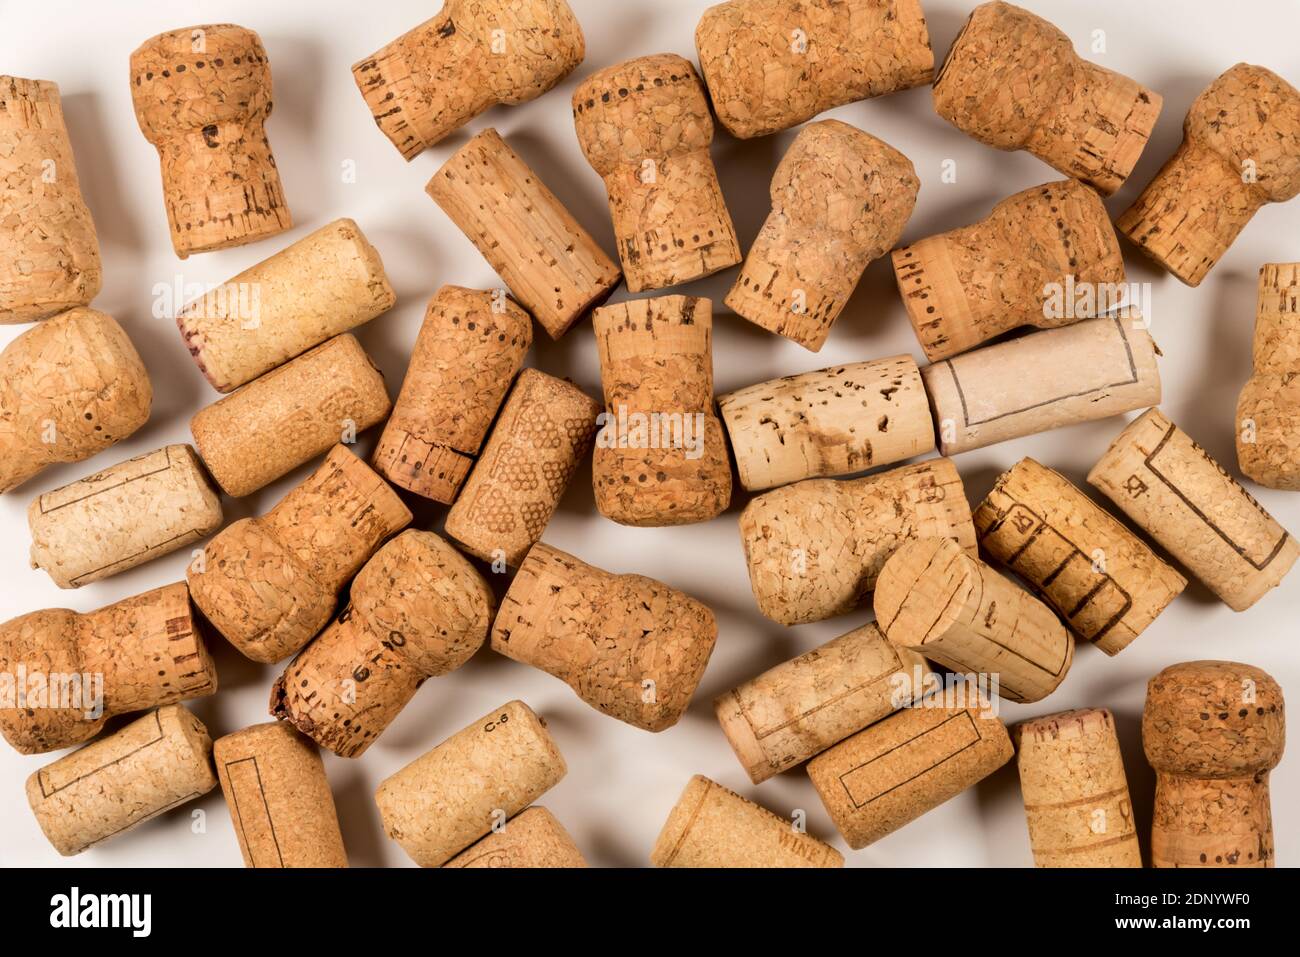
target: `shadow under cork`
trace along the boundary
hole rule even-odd
[[[1124,766],[1134,818],[1134,822],[1145,867],[1150,866],[1151,858],[1150,840],[1155,793],[1155,773],[1145,759],[1141,733],[1141,713],[1131,714],[1125,711],[1111,708]]]
[[[134,254],[142,250],[142,234],[121,189],[124,178],[121,173],[121,166],[111,151],[112,140],[104,123],[101,97],[95,93],[78,93],[62,96],[63,111],[73,149],[81,191],[92,215],[101,247],[120,246]]]
[[[326,87],[325,70],[330,61],[321,45],[300,35],[269,34],[263,37],[272,72],[272,110],[267,122],[267,137],[281,170],[293,169],[292,176],[282,173],[282,188],[295,225],[320,224],[330,191],[328,178],[332,175],[328,165],[321,162],[318,148],[320,108],[325,101],[319,92]]]
[[[327,774],[334,797],[345,849],[350,867],[385,867],[385,856],[389,845],[374,797],[374,789],[359,765],[350,759],[337,759],[326,755]]]
[[[1235,441],[1239,426],[1235,418],[1239,394],[1252,373],[1253,332],[1257,305],[1258,274],[1224,268],[1215,275],[1215,301],[1211,322],[1204,324],[1206,340],[1200,352],[1198,373],[1189,394],[1166,399],[1167,414],[1238,481],[1243,480],[1238,466]],[[1177,321],[1173,318],[1165,327]]]

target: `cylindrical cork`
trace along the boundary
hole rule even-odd
[[[140,718],[111,735],[74,752],[33,773],[26,781],[27,800],[46,838],[62,856],[73,856],[211,791],[218,783],[212,769],[212,742],[204,725],[181,705],[169,705]]]
[[[400,712],[427,678],[449,673],[465,664],[487,639],[496,597],[472,564],[435,533],[408,529],[380,549],[351,583],[350,604],[288,667],[271,689],[271,715],[288,721],[328,750],[345,757],[357,757],[365,751]]]
[[[969,507],[958,472],[948,459],[935,459],[857,480],[814,479],[781,488],[753,499],[741,514],[739,524],[751,585],[762,615],[786,625],[817,621],[849,613],[866,601],[886,560],[900,544],[915,537],[951,537],[973,554],[977,545]]]
[[[1048,21],[1012,4],[992,2],[977,7],[960,33],[934,81],[933,93],[936,112],[981,143],[1003,150],[1024,149],[1066,175],[1090,185],[1109,196],[1130,176],[1150,137],[1163,104],[1161,95],[1129,78],[1078,57],[1068,36]]]
[[[272,110],[272,79],[266,52],[257,33],[234,24],[213,24],[170,31],[149,39],[132,53],[130,61],[132,99],[140,130],[159,153],[165,206],[174,249],[178,257],[252,243],[290,229],[293,224],[264,125]]]
[[[1300,544],[1198,444],[1154,407],[1126,427],[1089,473],[1088,482],[1102,493],[1232,609],[1243,612],[1279,583],[1300,556]]]
[[[213,747],[213,758],[245,864],[249,868],[340,868],[348,865],[333,797],[318,749],[285,723],[273,722],[253,726],[217,739]]]
[[[1275,489],[1300,490],[1300,289],[1300,263],[1264,265],[1260,271],[1258,301],[1253,350],[1253,375],[1241,392],[1237,407],[1237,457],[1241,471],[1257,483]]]
[[[911,161],[886,143],[836,119],[808,125],[799,133],[777,168],[770,187],[772,209],[748,253],[742,269],[724,302],[735,312],[763,328],[786,337],[815,352],[821,348],[868,265],[888,252],[897,242],[912,211],[920,184]]]
[[[572,100],[578,139],[590,164],[604,180],[627,288],[633,293],[687,283],[740,263],[741,253],[709,151],[714,126],[704,88],[690,61],[670,53],[630,60],[595,73],[576,88]]]
[[[1154,867],[1273,867],[1274,847],[1268,776],[1281,759],[1285,744],[1285,717],[1282,689],[1271,676],[1254,666],[1224,661],[1194,661],[1170,666],[1149,681],[1142,723],[1143,747],[1157,779],[1152,829],[1152,862]]]
[[[1143,631],[1186,586],[1186,579],[1152,552],[1140,539],[1059,474],[1028,457],[1000,476],[985,501],[974,511],[973,518],[982,552],[1015,574],[1056,611],[1076,635],[1096,645],[1109,656],[1119,653]]]
[[[540,806],[533,806],[507,821],[504,826],[478,841],[443,865],[444,868],[585,868],[588,864],[568,833],[550,811]]]
[[[190,422],[197,449],[215,480],[229,496],[238,497],[252,493],[320,455],[339,442],[353,442],[357,434],[386,419],[392,407],[382,375],[353,335],[346,333],[328,341],[198,412]]]
[[[374,796],[387,834],[421,867],[439,867],[487,833],[510,828],[507,819],[526,808],[563,778],[568,767],[543,722],[525,703],[514,699],[455,734],[381,783]]]
[[[1161,354],[1140,318],[1116,316],[1086,320],[1061,328],[1045,330],[980,349],[924,367],[921,371],[938,427],[940,452],[947,456],[1038,433],[1116,415],[1160,402],[1161,382],[1156,358]]]
[[[1044,868],[1141,868],[1142,862],[1129,791],[1113,717],[1107,709],[1083,709],[1052,714],[1018,724],[1012,730],[1034,864]]]
[[[6,252],[0,259],[0,324],[42,321],[74,307],[89,305],[102,288],[102,272],[97,233],[89,211],[82,196],[58,86],[52,82],[0,75],[0,245]]]
[[[1262,67],[1239,63],[1219,77],[1195,99],[1184,122],[1184,141],[1130,208],[1117,219],[1116,226],[1149,256],[1187,285],[1197,287],[1263,205],[1291,200],[1300,190],[1300,92],[1278,75]]]
[[[590,451],[601,406],[571,383],[530,368],[521,371],[482,453],[473,469],[459,498],[447,513],[444,531],[469,553],[487,562],[500,560],[517,567],[542,534],[578,466]]]

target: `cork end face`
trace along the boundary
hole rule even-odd
[[[946,538],[918,538],[901,545],[885,563],[877,580],[873,603],[878,625],[889,640],[897,645],[923,653],[926,640],[944,635],[957,620],[962,606],[975,586],[976,570],[972,567],[974,560],[954,540]]]
[[[649,858],[651,865],[657,868],[671,867],[690,828],[693,820],[714,784],[709,778],[697,774],[692,777],[671,810],[652,848]]]
[[[752,782],[756,785],[776,774],[778,770],[770,764],[762,748],[752,725],[745,717],[743,706],[737,692],[732,690],[714,700],[715,715],[733,751]]]

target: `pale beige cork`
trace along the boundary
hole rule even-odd
[[[1144,252],[1188,286],[1198,286],[1261,207],[1269,203],[1290,201],[1300,190],[1300,92],[1270,70],[1242,63],[1225,72],[1197,97],[1185,118],[1183,142],[1126,213],[1118,218],[1116,226]]]
[[[851,613],[867,599],[886,560],[900,544],[916,537],[951,537],[974,555],[977,540],[960,476],[949,459],[935,459],[857,480],[811,479],[754,497],[738,520],[750,581],[761,614],[785,626],[816,621]]]
[[[1245,611],[1279,583],[1300,556],[1296,540],[1196,442],[1154,407],[1127,426],[1089,473],[1087,480],[1234,611]]]
[[[511,827],[507,819],[523,810],[562,779],[568,769],[543,720],[518,699],[503,704],[383,781],[374,794],[386,832],[421,867],[440,867],[483,836]]]
[[[1152,862],[1155,867],[1274,867],[1274,846],[1268,774],[1280,762],[1285,744],[1284,698],[1279,684],[1259,667],[1224,661],[1192,661],[1168,667],[1149,681],[1142,723],[1143,746],[1147,759],[1157,772],[1152,829]]]
[[[1012,732],[1034,863],[1042,868],[1141,868],[1142,862],[1129,791],[1113,717],[1107,709],[1081,709],[1048,715],[1014,725]]]
[[[392,407],[382,375],[354,336],[343,333],[199,411],[191,421],[191,431],[201,458],[221,488],[232,497],[245,496],[271,483],[342,442],[351,443],[357,434],[386,419]]]
[[[516,568],[540,538],[578,466],[592,447],[600,405],[571,383],[530,368],[521,372],[488,440],[457,501],[447,513],[444,531],[472,555],[488,562],[502,561]]]
[[[920,184],[911,161],[886,143],[836,119],[807,125],[797,136],[777,168],[770,187],[772,209],[746,257],[744,265],[724,302],[735,312],[763,328],[790,339],[813,351],[820,350],[870,262],[886,254],[896,244],[913,209]]]
[[[535,805],[508,820],[502,828],[483,838],[444,864],[443,868],[509,868],[513,869],[564,868],[586,868],[587,862],[569,834],[549,810]]]
[[[1253,346],[1253,375],[1243,388],[1238,401],[1236,449],[1239,466],[1244,474],[1259,484],[1275,489],[1300,490],[1300,263],[1266,264],[1260,270],[1258,303]]]
[[[708,149],[713,137],[713,124],[705,90],[690,61],[672,54],[660,54],[627,61],[592,74],[575,89],[572,102],[578,139],[588,161],[605,182],[616,239],[628,290],[633,293],[687,283],[735,265],[743,258]]]
[[[486,641],[496,603],[492,590],[469,561],[435,533],[408,529],[379,549],[351,583],[349,605],[291,662],[272,688],[270,714],[291,723],[322,746],[345,758],[362,754],[390,724],[428,678],[448,673],[463,666]]]
[[[131,94],[139,127],[159,154],[165,205],[173,246],[178,257],[256,242],[290,229],[293,224],[264,125],[272,110],[272,79],[266,52],[257,33],[233,24],[213,24],[174,30],[149,39],[130,55]]]
[[[972,515],[982,553],[1014,574],[1054,609],[1073,632],[1113,657],[1143,632],[1186,586],[1186,579],[1154,554],[1148,546],[1058,473],[1027,457],[998,478],[994,488]]]
[[[6,252],[0,259],[0,325],[45,320],[74,307],[89,305],[102,288],[102,270],[96,228],[82,196],[58,86],[52,82],[0,75],[0,245]]]
[[[1078,57],[1068,36],[1051,23],[1019,7],[998,1],[977,6],[953,45],[934,82],[933,95],[937,113],[980,142],[1002,150],[1026,150],[1064,174],[1096,188],[1105,196],[1115,192],[1132,172],[1151,135],[1163,103],[1161,95],[1133,80]]]

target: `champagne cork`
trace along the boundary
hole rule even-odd
[[[391,483],[410,492],[448,505],[454,501],[532,342],[532,325],[528,314],[504,295],[444,285],[429,302],[397,401],[372,456],[372,466]]]
[[[1257,483],[1275,489],[1300,490],[1300,378],[1296,377],[1300,370],[1300,263],[1264,265],[1260,272],[1258,306],[1253,349],[1253,375],[1242,390],[1237,407],[1237,457],[1241,471]]]
[[[98,735],[107,718],[213,694],[217,689],[217,674],[192,612],[188,590],[183,582],[156,589],[83,615],[65,608],[33,612],[0,625],[0,674],[11,676],[13,704],[0,709],[0,734],[21,754],[37,754],[72,746]]]
[[[605,183],[627,289],[633,293],[687,283],[740,263],[742,257],[708,149],[713,137],[712,118],[703,85],[690,62],[671,53],[629,60],[595,73],[576,88],[572,100],[578,139],[589,162]]]
[[[598,511],[615,522],[633,526],[663,526],[709,521],[727,508],[732,494],[731,467],[721,422],[713,411],[712,323],[711,300],[677,295],[629,301],[597,309],[593,316],[606,411],[593,456],[593,485]]]
[[[522,701],[510,701],[458,732],[381,783],[374,796],[386,831],[420,867],[439,867],[486,834],[511,827],[507,819],[520,812],[562,779],[568,769],[544,722]]]
[[[1156,359],[1160,353],[1142,320],[1121,315],[1087,320],[1061,328],[1045,330],[970,352],[923,368],[921,372],[938,426],[940,452],[947,456],[1038,433],[1112,416],[1159,402],[1162,388]]]
[[[741,484],[748,491],[760,491],[805,479],[850,474],[921,455],[935,449],[934,425],[918,367],[910,355],[843,365],[759,383],[718,397],[718,404],[728,433]]]
[[[817,621],[849,613],[861,605],[876,586],[876,580],[886,560],[900,544],[913,538],[950,536],[973,554],[976,547],[975,533],[961,480],[953,464],[945,459],[935,459],[849,482],[814,478],[755,497],[740,515],[740,529],[751,585],[761,614],[786,626]]]
[[[736,313],[815,352],[825,343],[833,323],[846,305],[867,266],[894,247],[913,209],[920,184],[911,161],[886,143],[836,119],[807,125],[797,136],[776,170],[770,189],[772,209],[748,253],[740,273],[724,301]]]
[[[489,438],[457,501],[446,514],[445,532],[471,554],[485,561],[503,560],[516,568],[541,536],[579,464],[591,448],[600,406],[574,385],[531,368],[521,372]]]
[[[1300,556],[1300,546],[1247,491],[1186,434],[1154,407],[1128,425],[1090,472],[1087,480],[1232,609],[1243,612],[1279,583]]]
[[[28,523],[32,534],[31,567],[44,569],[61,589],[75,588],[116,575],[203,539],[218,529],[223,519],[220,499],[190,445],[172,445],[125,462],[38,497],[28,508]]]
[[[568,833],[550,811],[540,806],[532,806],[508,821],[501,829],[486,836],[444,864],[443,868],[586,868],[587,862]]]
[[[1188,286],[1197,286],[1229,248],[1257,211],[1268,203],[1290,201],[1300,190],[1300,92],[1270,70],[1242,63],[1221,74],[1194,102],[1185,118],[1183,143],[1115,225],[1149,256]]]
[[[207,793],[218,784],[212,769],[212,741],[204,725],[182,706],[172,704],[141,717],[111,735],[74,752],[31,774],[26,783],[27,800],[46,838],[60,855],[71,857]]]
[[[378,253],[352,219],[339,218],[242,273],[185,307],[176,318],[182,337],[199,368],[217,392],[228,393],[323,342],[372,320],[389,309],[397,302]]]
[[[1274,848],[1268,778],[1282,757],[1285,741],[1285,719],[1282,689],[1272,677],[1254,666],[1224,661],[1195,661],[1170,666],[1149,681],[1141,728],[1146,757],[1157,773],[1152,830],[1152,862],[1155,867],[1274,867]]]
[[[239,497],[253,493],[330,449],[335,443],[354,441],[357,434],[386,419],[391,408],[383,377],[354,336],[346,333],[328,341],[200,411],[192,418],[191,429],[198,451],[215,480],[229,496]]]
[[[1121,304],[1128,292],[1121,252],[1108,214],[1096,192],[1077,182],[1068,179],[1024,190],[998,203],[985,221],[927,238],[891,253],[898,288],[922,349],[931,363],[955,356],[1008,331],[1024,325],[1053,328],[1100,315]]]
[[[558,339],[594,305],[606,300],[620,280],[621,271],[557,198],[492,127],[474,136],[440,168],[425,189],[503,279],[513,295],[538,321],[553,339]]]
[[[300,649],[331,619],[340,591],[385,539],[410,523],[412,516],[395,492],[363,462],[341,446],[334,447],[319,468],[264,516],[234,522],[208,543],[198,561],[191,563],[186,573],[194,600],[210,622],[245,656],[262,663],[278,662]]]
[[[492,650],[512,659],[537,667],[568,683],[581,698],[597,710],[644,730],[659,732],[677,723],[688,707],[718,638],[715,615],[703,604],[661,582],[639,575],[614,575],[541,542],[531,549],[506,593],[491,631]]]
[[[292,221],[264,125],[272,110],[272,79],[266,52],[257,33],[234,24],[215,24],[169,31],[147,41],[132,53],[130,61],[132,97],[139,128],[159,153],[165,206],[174,249],[178,257],[257,242],[292,228]]]
[[[82,196],[58,86],[52,82],[0,75],[0,244],[7,252],[0,260],[0,324],[25,323],[47,319],[73,308],[90,304],[102,287],[102,270],[95,224]]]
[[[1107,709],[1082,709],[1049,715],[1018,724],[1012,730],[1031,846],[1036,866],[1046,868],[1141,868],[1142,863],[1129,792],[1113,717]]]
[[[982,553],[1014,574],[1055,610],[1074,633],[1113,657],[1141,634],[1186,585],[1186,579],[1158,557],[1143,542],[1059,474],[1028,457],[1003,474],[973,516]]]
[[[465,664],[486,640],[495,605],[494,593],[469,561],[435,533],[407,529],[379,550],[352,582],[348,607],[310,644],[302,650],[272,687],[271,715],[288,721],[322,746],[344,757],[357,757],[365,751],[413,697],[427,678],[449,673]]]
[[[651,851],[650,861],[657,868],[840,868],[845,863],[842,854],[831,846],[797,829],[793,821],[785,819],[746,799],[702,775],[694,775],[671,812]]]
[[[562,81],[585,57],[585,41],[579,24],[565,0],[446,0],[439,13],[352,67],[353,77],[380,129],[408,161],[494,105],[519,105],[537,98]]]
[[[51,464],[84,461],[131,435],[148,420],[153,394],[147,371],[125,331],[108,315],[91,309],[75,308],[19,335],[0,354],[0,494],[17,487]]]
[[[348,865],[333,797],[318,749],[287,725],[277,722],[256,725],[215,740],[213,757],[246,868],[340,868]]]
[[[1131,174],[1153,130],[1164,100],[1159,94],[1129,78],[1078,57],[1068,36],[1049,22],[1011,3],[991,2],[977,7],[960,33],[933,83],[935,110],[955,126],[982,143],[1003,150],[1024,149],[1066,175],[1096,188],[1105,196],[1115,192]]]
[[[789,129],[824,111],[849,103],[930,83],[935,61],[920,0],[731,0],[706,9],[694,34],[699,60],[719,122],[734,136],[745,139]]]

